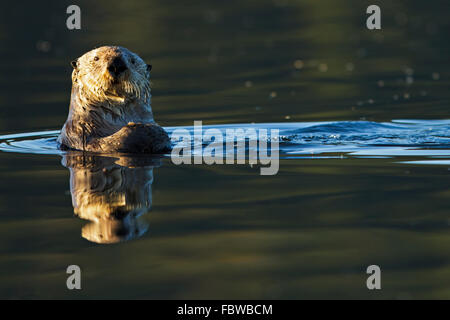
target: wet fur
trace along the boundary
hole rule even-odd
[[[73,62],[74,69],[72,73],[72,88],[69,115],[58,138],[58,142],[61,148],[106,153],[118,152],[133,153],[163,153],[170,150],[170,140],[166,132],[154,121],[151,106],[150,73],[148,66],[139,56],[124,48],[118,47],[104,46],[88,52]],[[115,79],[108,70],[109,63],[119,55],[126,64],[127,70]]]

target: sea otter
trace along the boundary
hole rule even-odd
[[[73,69],[72,76],[72,87],[69,114],[58,139],[58,143],[61,149],[67,149],[106,153],[147,153],[158,154],[170,151],[171,146],[169,137],[165,130],[154,121],[151,106],[150,74],[151,66],[147,64],[136,54],[123,47],[113,46],[102,46],[86,53],[72,62]]]

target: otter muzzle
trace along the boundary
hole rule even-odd
[[[126,64],[121,57],[117,57],[109,64],[108,69],[108,70],[113,77],[117,77],[125,71],[127,70],[127,66]]]

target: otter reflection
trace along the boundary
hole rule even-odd
[[[106,244],[115,243],[132,239],[142,236],[148,230],[148,224],[139,217],[150,210],[152,203],[153,168],[160,165],[160,158],[132,157],[111,157],[83,154],[76,151],[63,156],[62,164],[70,170],[70,190],[75,214],[83,219],[92,221],[82,228],[82,237],[92,242]]]

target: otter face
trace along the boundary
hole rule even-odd
[[[120,103],[125,101],[125,99],[138,99],[148,103],[150,98],[150,75],[151,65],[147,65],[139,56],[125,48],[113,46],[104,46],[90,51],[74,61],[72,61],[73,70],[72,77],[73,84],[79,87],[81,96],[85,92],[84,96],[91,101],[99,102]]]

